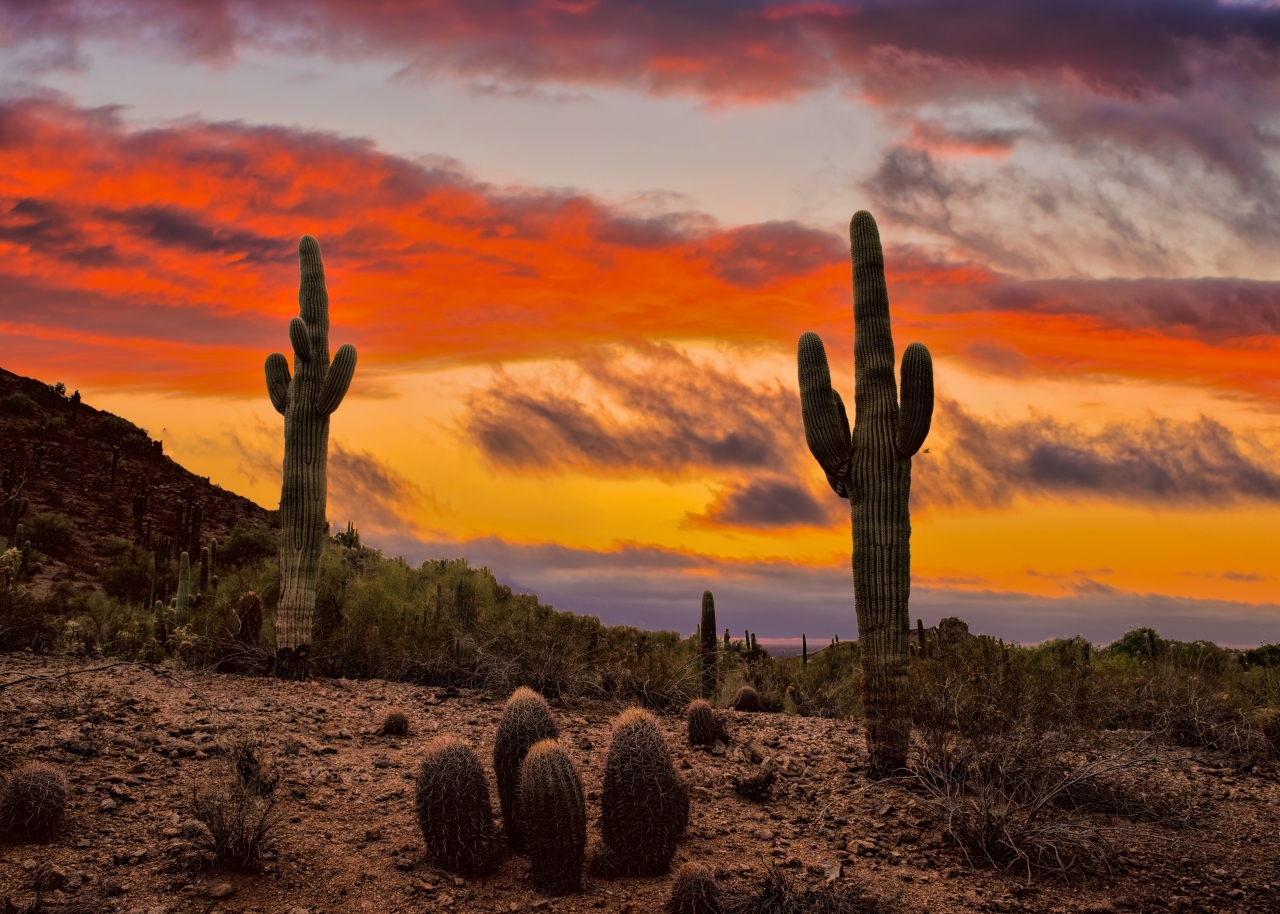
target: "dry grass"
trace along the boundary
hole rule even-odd
[[[261,857],[282,817],[275,807],[275,790],[279,776],[264,755],[260,737],[241,735],[233,738],[225,748],[226,763],[223,776],[207,786],[195,788],[189,806],[189,814],[204,828],[194,830],[192,837],[210,852],[216,865],[224,865],[246,871],[253,871],[258,867]]]

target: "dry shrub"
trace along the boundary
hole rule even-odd
[[[274,831],[283,817],[275,808],[275,789],[279,776],[265,761],[260,740],[255,737],[236,737],[227,749],[227,763],[222,776],[206,786],[198,787],[193,791],[189,807],[191,817],[205,827],[192,835],[210,851],[215,863],[247,871],[256,869]]]
[[[940,754],[917,742],[913,777],[925,794],[927,803],[939,811],[947,831],[971,863],[1068,877],[1110,870],[1111,848],[1118,835],[1136,830],[1130,821],[1116,821],[1139,806],[1141,801],[1125,789],[1124,775],[1156,763],[1158,756],[1143,743],[1101,751],[1083,751],[1074,738],[1059,731],[1039,731],[1024,725],[978,739],[957,738]]]
[[[876,914],[883,909],[877,898],[864,893],[860,884],[847,882],[839,887],[827,884],[817,887],[797,883],[775,865],[766,869],[759,887],[754,891],[728,899],[724,906],[725,914]]]

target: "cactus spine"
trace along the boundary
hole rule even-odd
[[[863,696],[872,772],[886,776],[905,765],[909,736],[909,719],[905,700],[910,579],[910,536],[909,501],[912,460],[929,432],[933,407],[933,374],[930,354],[924,346],[913,342],[903,353],[901,403],[894,375],[895,360],[882,249],[876,224],[869,212],[856,212],[850,226],[854,292],[855,420],[852,435],[843,401],[832,387],[825,350],[817,333],[802,334],[798,348],[798,372],[806,442],[836,493],[850,500],[853,537],[854,596],[863,676]]]
[[[670,750],[652,715],[638,707],[623,712],[614,722],[605,768],[601,804],[602,837],[615,867],[626,873],[638,875],[657,875],[667,872],[679,837],[687,827],[689,812],[689,793],[674,770]]]
[[[541,695],[525,687],[520,687],[511,695],[506,704],[496,733],[493,752],[493,761],[502,815],[504,820],[509,847],[516,853],[525,850],[518,805],[522,762],[532,746],[544,740],[559,738],[558,729],[545,700]]]
[[[185,626],[189,623],[190,600],[190,564],[189,553],[181,552],[177,595],[176,600],[175,625],[180,628]]]
[[[711,590],[705,590],[702,596],[700,631],[701,663],[701,684],[703,698],[709,698],[715,693],[717,685],[717,647],[714,599]]]
[[[338,348],[330,364],[328,299],[318,241],[308,234],[299,243],[300,273],[299,304],[301,314],[290,321],[289,334],[295,358],[292,377],[284,354],[272,353],[265,361],[266,384],[273,407],[285,417],[280,554],[281,591],[275,622],[278,677],[305,679],[312,635],[320,555],[326,532],[326,479],[329,418],[340,404],[350,385],[357,359],[355,348],[348,343]]]
[[[552,895],[566,894],[580,889],[586,842],[586,810],[581,780],[575,766],[556,740],[541,740],[529,750],[521,766],[519,796],[519,817],[531,860],[534,882],[542,892]]]

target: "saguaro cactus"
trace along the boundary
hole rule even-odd
[[[883,254],[876,222],[867,211],[855,213],[850,228],[854,281],[855,420],[852,435],[843,401],[833,388],[823,343],[816,333],[803,333],[798,346],[798,371],[806,441],[835,492],[851,502],[854,593],[863,676],[863,698],[872,771],[886,775],[904,766],[909,740],[909,722],[905,699],[909,623],[910,537],[909,501],[912,457],[917,453],[929,431],[933,408],[933,378],[931,356],[924,346],[913,342],[903,353],[901,402],[894,376],[895,353],[892,339]]]
[[[709,698],[715,693],[717,686],[717,643],[714,599],[711,591],[705,590],[702,596],[700,632],[701,684],[703,698]]]
[[[328,300],[319,245],[315,238],[304,235],[299,246],[300,269],[299,316],[290,321],[289,334],[294,353],[293,375],[283,354],[273,352],[265,361],[266,384],[273,407],[285,417],[285,446],[280,514],[281,520],[280,561],[281,589],[275,622],[277,659],[276,675],[286,678],[305,678],[310,650],[320,555],[326,532],[326,478],[329,419],[347,392],[356,366],[356,349],[348,343],[339,348],[330,363]]]

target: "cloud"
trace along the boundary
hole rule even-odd
[[[435,497],[370,453],[349,449],[339,442],[333,442],[330,449],[327,471],[330,495],[328,512],[332,526],[336,529],[342,525],[341,517],[353,521],[358,529],[366,532],[409,531],[410,535],[433,535],[433,531],[422,523],[424,514],[439,515],[446,512]]]
[[[499,370],[490,386],[469,397],[464,432],[491,465],[515,472],[559,472],[575,470],[607,474],[640,474],[674,477],[705,471],[756,472],[794,466],[800,407],[795,392],[776,383],[753,385],[727,371],[702,363],[668,345],[656,345],[621,353],[605,353],[578,361],[570,375],[554,386],[526,383]]]
[[[605,624],[627,624],[692,633],[697,623],[700,595],[705,588],[715,593],[718,624],[735,632],[747,629],[769,638],[826,638],[837,633],[844,641],[856,636],[851,575],[847,556],[811,566],[780,560],[728,560],[701,553],[628,543],[597,551],[546,543],[515,543],[496,537],[450,540],[379,534],[365,538],[371,544],[416,563],[429,558],[467,557],[473,566],[488,566],[501,582],[563,610],[598,616]],[[1062,598],[916,582],[912,588],[910,614],[929,625],[948,615],[968,620],[973,631],[1025,643],[1081,634],[1098,644],[1109,642],[1133,627],[1153,626],[1164,636],[1184,640],[1206,639],[1237,646],[1250,646],[1273,639],[1279,605],[1175,597],[1107,588],[1078,588]]]
[[[771,530],[799,527],[827,527],[846,512],[836,510],[839,506],[832,498],[818,497],[794,480],[765,477],[742,483],[734,483],[716,497],[703,514],[689,516],[685,522],[692,526],[720,527]]]
[[[1193,422],[1153,418],[1142,424],[1111,424],[1093,432],[1043,416],[1003,424],[971,415],[953,401],[940,397],[935,414],[936,444],[913,462],[912,506],[923,510],[960,507],[1004,508],[1023,498],[1093,499],[1158,507],[1226,507],[1244,502],[1280,503],[1280,459],[1265,447],[1205,416]]]

